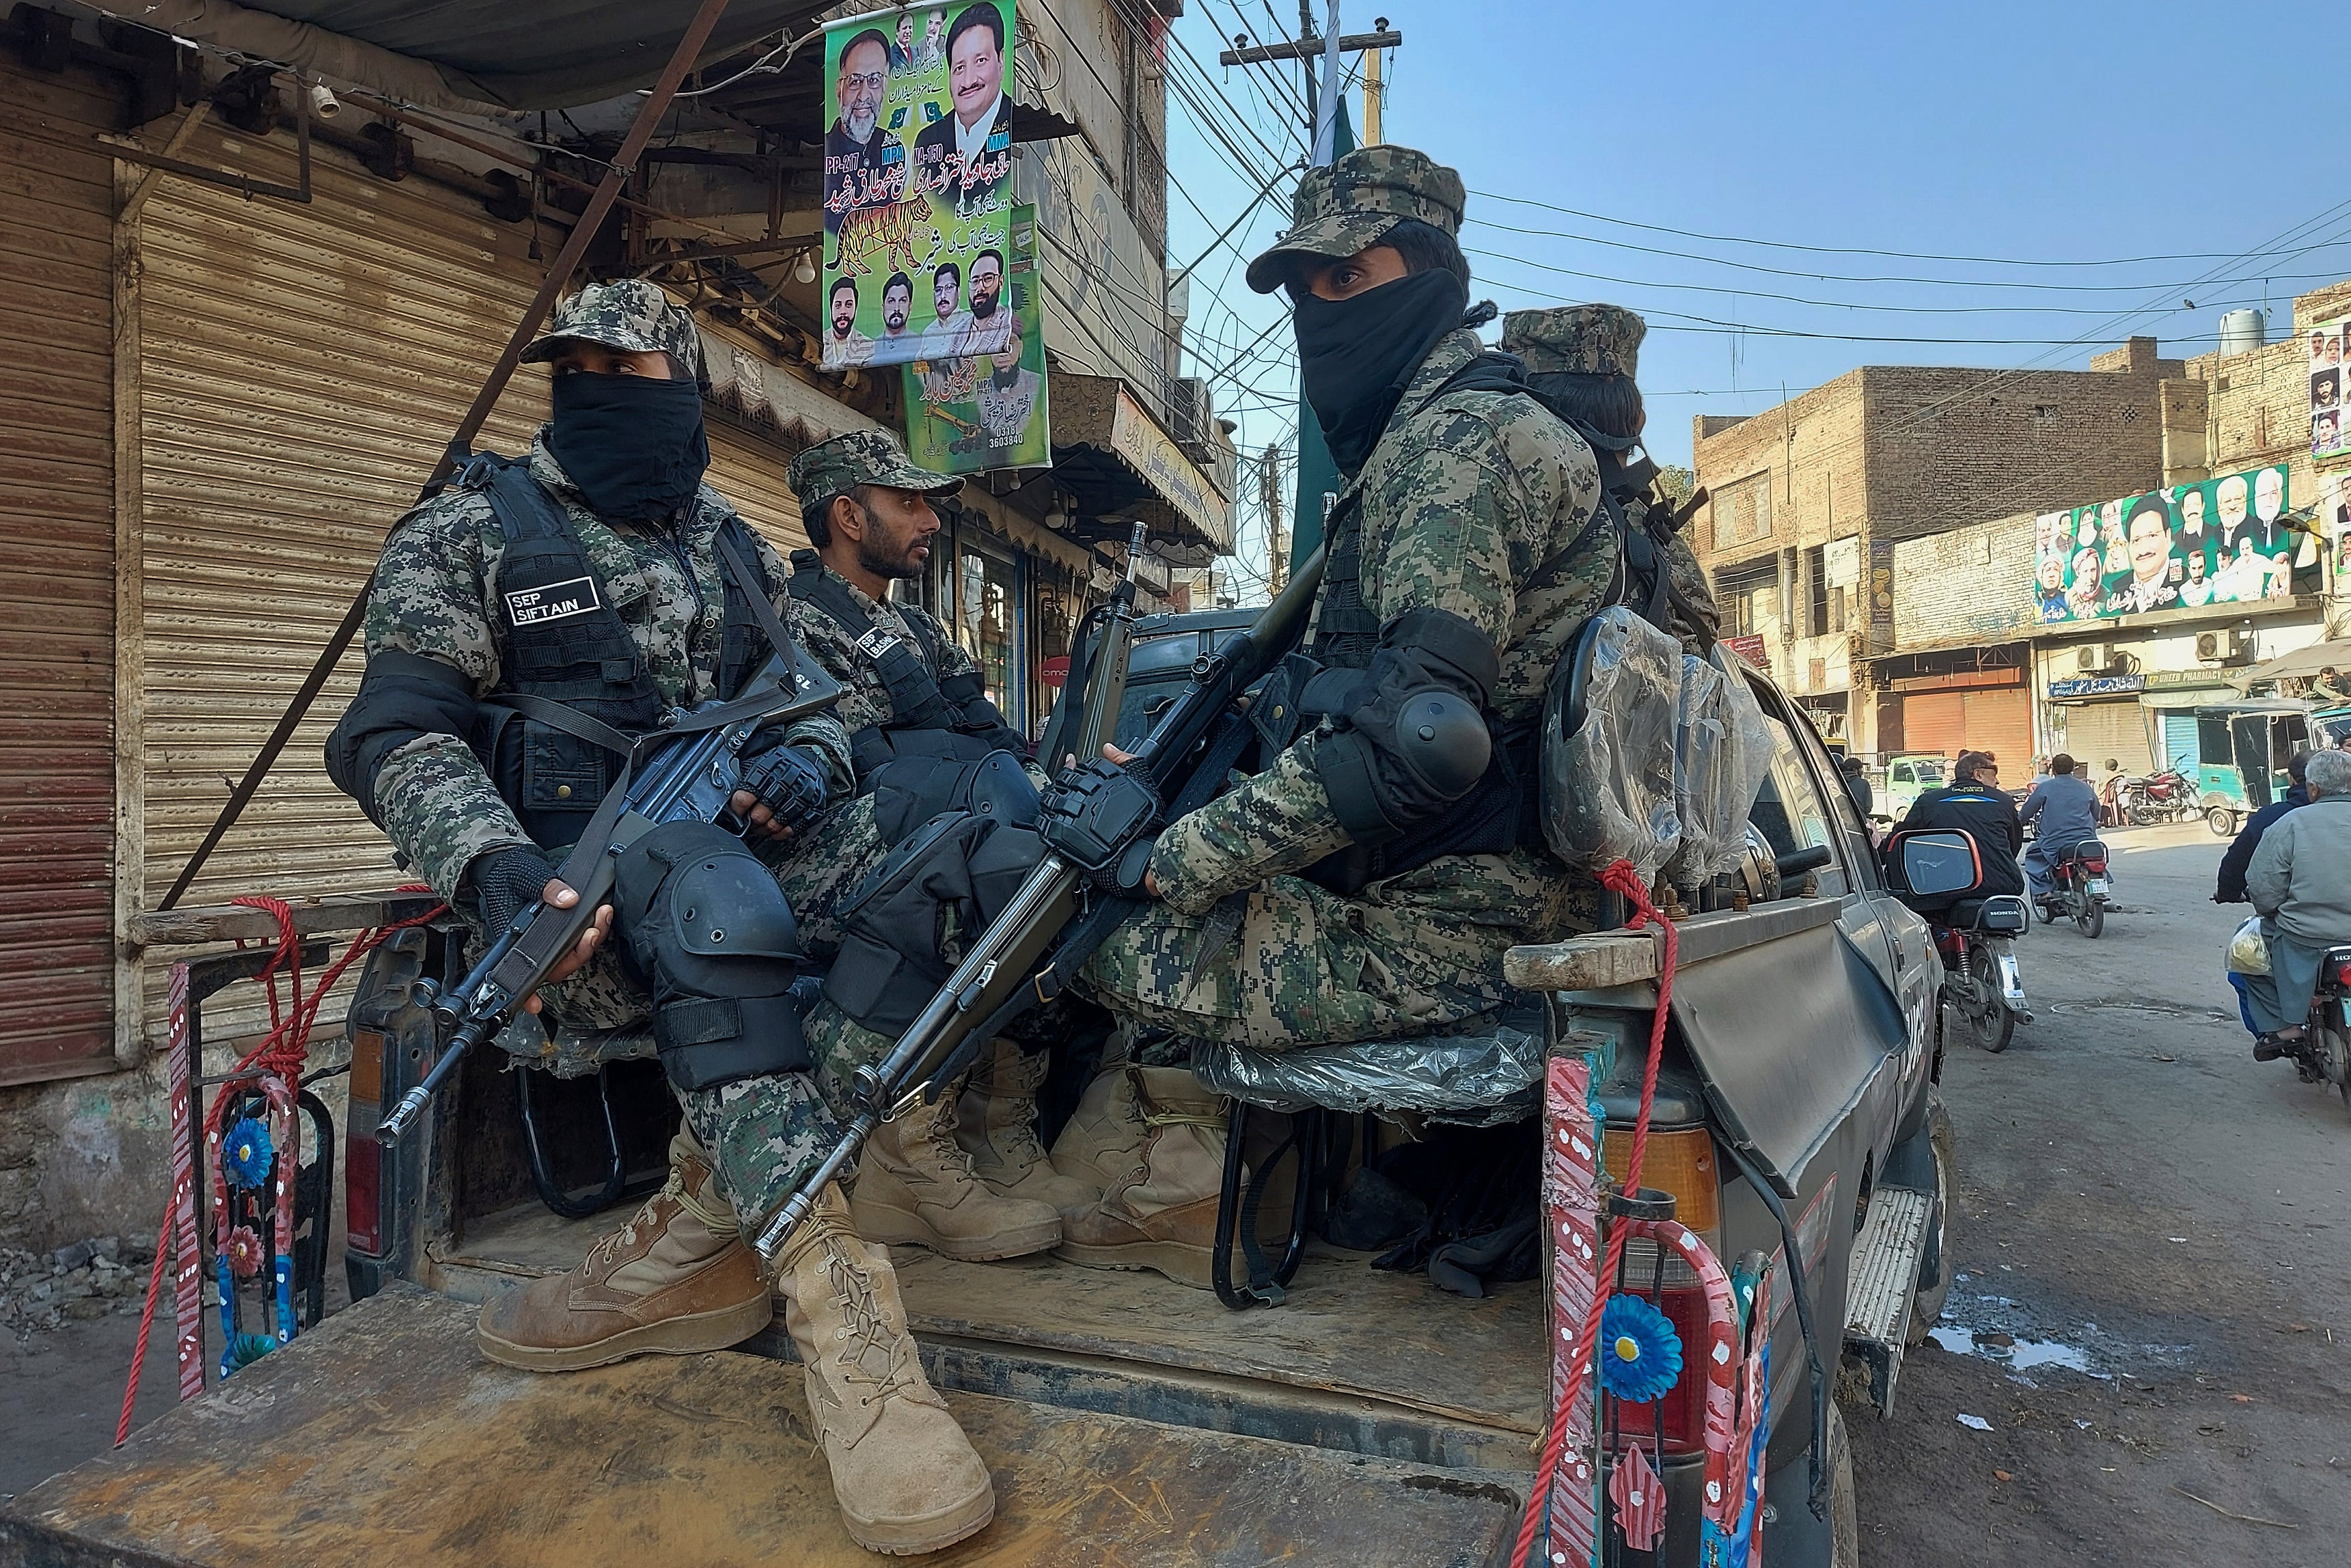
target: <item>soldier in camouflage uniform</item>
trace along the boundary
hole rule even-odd
[[[1646,332],[1644,320],[1629,309],[1604,303],[1509,312],[1504,317],[1499,349],[1522,361],[1531,390],[1562,418],[1589,425],[1606,441],[1638,443],[1646,419],[1637,382],[1637,350]],[[1656,465],[1646,458],[1600,451],[1604,486],[1618,500],[1631,531],[1648,537],[1664,559],[1668,584],[1668,621],[1687,652],[1703,657],[1716,639],[1719,617],[1702,568],[1664,499],[1655,491]]]
[[[872,431],[841,434],[796,456],[789,473],[813,549],[793,552],[788,612],[795,636],[845,687],[836,711],[850,733],[858,794],[824,821],[825,856],[796,858],[782,877],[796,911],[827,911],[819,940],[827,956],[841,943],[838,910],[895,845],[941,811],[967,807],[972,789],[1010,789],[1033,812],[1035,788],[1045,780],[1026,765],[1024,741],[987,697],[976,661],[924,607],[893,599],[893,583],[921,578],[941,522],[930,501],[952,493],[960,482],[916,467],[889,434]],[[1060,1240],[1061,1207],[1081,1207],[1093,1194],[1055,1175],[1035,1134],[1037,1098],[1048,1060],[1000,1040],[961,1094],[883,1125],[867,1144],[852,1194],[852,1218],[868,1239],[920,1245],[966,1261],[1002,1259],[1046,1249]],[[805,1029],[826,1061],[867,1061],[892,1044],[823,1002],[811,1011]],[[980,776],[988,758],[1002,765],[986,784]]]
[[[1296,733],[1267,735],[1281,747],[1259,775],[1164,831],[1149,863],[1157,902],[1110,938],[1083,971],[1094,992],[1140,1040],[1128,1064],[1104,1073],[1066,1134],[1116,1152],[1130,1165],[1094,1208],[1066,1221],[1062,1256],[1085,1264],[1150,1268],[1205,1287],[1224,1154],[1221,1109],[1183,1064],[1195,1040],[1271,1049],[1395,1038],[1458,1026],[1501,1005],[1504,950],[1591,926],[1593,894],[1545,849],[1508,759],[1531,779],[1529,746],[1553,664],[1617,580],[1620,540],[1601,520],[1599,469],[1591,447],[1480,348],[1457,235],[1466,196],[1459,176],[1417,152],[1382,144],[1303,175],[1290,230],[1249,268],[1251,287],[1291,294],[1304,390],[1343,476],[1307,651],[1324,669],[1311,685],[1269,688],[1251,711],[1290,710]],[[1109,1163],[1057,1144],[1055,1164]]]
[[[379,563],[366,615],[367,675],[329,745],[329,769],[434,889],[480,929],[499,929],[532,900],[577,901],[553,870],[618,772],[612,751],[674,710],[737,694],[771,652],[751,594],[780,615],[789,572],[779,558],[705,485],[702,344],[690,315],[649,282],[592,286],[564,302],[524,359],[553,363],[552,413],[525,461],[481,460],[395,525]],[[780,1293],[847,1525],[862,1545],[898,1553],[935,1550],[986,1525],[995,1507],[988,1473],[920,1370],[886,1255],[855,1235],[843,1197],[833,1189],[767,1265],[744,1244],[838,1137],[824,1093],[855,1066],[803,1048],[789,988],[797,944],[777,870],[831,857],[824,804],[852,793],[852,748],[840,718],[821,713],[753,737],[735,806],[747,838],[699,822],[656,828],[621,863],[621,930],[606,907],[503,1042],[525,1056],[578,1070],[656,1043],[684,1114],[667,1185],[574,1269],[486,1303],[476,1338],[492,1360],[544,1372],[595,1366],[643,1353],[684,1354],[729,1346],[767,1326]],[[700,958],[686,899],[727,904],[735,957]],[[759,580],[722,567],[722,540]]]

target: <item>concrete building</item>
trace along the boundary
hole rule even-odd
[[[2182,361],[2159,359],[2155,340],[2138,337],[2094,361],[2091,371],[2005,371],[1934,367],[1865,366],[1755,416],[1698,416],[1694,433],[1695,472],[1711,497],[1695,520],[1695,546],[1723,604],[1727,630],[1813,713],[1824,732],[1866,752],[1891,749],[1900,704],[1868,685],[1865,661],[1895,648],[1894,550],[1896,544],[2017,511],[2055,506],[2087,494],[2120,495],[2158,484],[2164,465],[2158,386],[2183,372]]]

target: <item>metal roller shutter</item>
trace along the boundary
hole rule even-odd
[[[2005,786],[2018,789],[2031,781],[2032,747],[2031,703],[2028,691],[2022,686],[1967,690],[1963,695],[1963,724],[1968,749],[1991,752],[2000,764]]]
[[[791,454],[775,443],[713,423],[708,431],[711,458],[706,482],[735,507],[739,515],[786,555],[810,544],[801,524],[799,508],[785,479]]]
[[[2189,712],[2163,712],[2159,719],[2164,752],[2164,766],[2179,768],[2192,776],[2199,764],[2200,751],[2196,714]]]
[[[2097,780],[2108,775],[2107,760],[2118,761],[2122,772],[2141,776],[2152,770],[2146,710],[2134,698],[2121,701],[2087,703],[2067,706],[2064,749],[2076,759],[2084,775]],[[2193,718],[2189,716],[2188,755],[2192,765],[2194,754]]]
[[[1965,716],[1961,693],[1948,691],[1906,693],[1902,702],[1903,752],[1953,757],[1963,747]]]
[[[11,322],[18,360],[0,383],[0,1085],[113,1070],[115,580],[112,447],[112,162],[92,140],[119,124],[116,97],[76,77],[32,76],[0,54],[0,268],[11,278]]]
[[[226,189],[167,178],[144,213],[141,297],[147,894],[151,906],[183,865],[368,574],[389,524],[407,507],[528,301],[539,275],[525,227],[496,223],[462,197],[419,181],[386,184],[317,148],[311,205],[245,199]],[[392,881],[386,841],[325,778],[320,747],[356,685],[361,660],[348,656],[278,764],[184,900],[196,904],[254,891],[291,896]],[[293,180],[290,136],[256,140],[210,128],[186,155],[276,181]],[[482,444],[518,452],[545,412],[545,376],[526,370],[501,402]],[[207,1020],[208,1031],[250,1028],[258,1017],[250,1008]],[[152,995],[162,966],[151,964],[149,1020],[162,1017]]]

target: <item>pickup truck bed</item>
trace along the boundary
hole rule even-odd
[[[823,1568],[869,1568],[875,1561],[841,1532],[821,1457],[812,1449],[796,1369],[759,1352],[638,1360],[590,1372],[544,1377],[491,1365],[475,1353],[466,1302],[397,1283],[143,1429],[123,1448],[45,1482],[0,1514],[0,1559],[47,1568],[240,1568],[271,1559],[318,1568],[497,1564],[501,1568],[614,1568],[778,1562]],[[995,1474],[1000,1511],[988,1531],[926,1561],[945,1564],[1366,1563],[1482,1565],[1507,1547],[1523,1496],[1524,1477],[1439,1468],[986,1395],[953,1392],[949,1402]]]

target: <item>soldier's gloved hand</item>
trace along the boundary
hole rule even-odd
[[[820,762],[802,747],[778,746],[746,758],[742,786],[732,798],[732,808],[755,830],[771,838],[785,838],[820,814],[825,802],[826,773]]]
[[[546,885],[556,879],[558,870],[535,847],[510,846],[484,853],[468,863],[463,877],[464,887],[474,894],[485,930],[493,940],[508,925],[518,911],[543,898]]]

